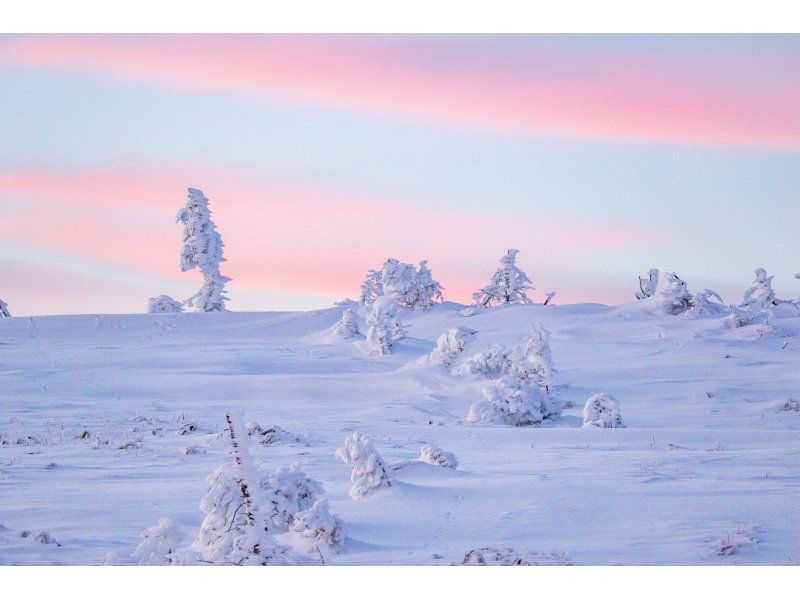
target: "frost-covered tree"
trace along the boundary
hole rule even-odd
[[[248,436],[238,418],[226,413],[227,431],[231,448],[229,460],[218,468],[209,478],[210,487],[200,506],[205,515],[198,535],[191,548],[199,554],[201,561],[216,564],[252,565],[279,564],[284,562],[283,551],[270,536],[273,526],[270,515],[250,461],[246,443]]]
[[[439,282],[433,279],[432,272],[427,264],[427,260],[422,260],[419,264],[419,268],[416,274],[414,282],[414,290],[412,300],[408,307],[415,309],[419,309],[426,310],[436,303],[444,300],[442,292],[444,288]]]
[[[728,312],[728,309],[720,295],[713,290],[705,289],[704,291],[693,294],[691,307],[685,313],[686,317],[693,319],[699,319],[713,316]]]
[[[607,393],[597,393],[588,398],[583,409],[583,427],[615,428],[624,427],[623,424],[617,400]]]
[[[772,282],[773,276],[768,276],[766,270],[762,268],[759,268],[754,271],[756,277],[751,286],[746,289],[743,295],[743,303],[739,306],[751,311],[759,311],[770,308],[775,306],[777,302],[775,294],[772,288]]]
[[[320,484],[307,476],[300,470],[298,464],[287,467],[281,467],[267,477],[262,483],[270,514],[273,525],[272,529],[282,532],[288,531],[297,514],[310,508],[324,493]]]
[[[656,292],[659,279],[659,270],[656,268],[651,268],[648,273],[647,277],[639,276],[639,292],[636,293],[636,299],[641,300],[653,296]]]
[[[382,276],[381,271],[370,269],[360,287],[360,296],[359,301],[361,304],[368,305],[373,303],[377,298],[383,294],[382,283]]]
[[[394,258],[389,258],[383,265],[380,271],[369,270],[360,290],[360,303],[368,305],[374,303],[380,296],[391,296],[399,307],[410,309],[428,309],[437,301],[443,301],[441,284],[434,280],[426,259],[420,262],[419,271],[411,264],[401,262]]]
[[[347,307],[342,311],[342,316],[337,329],[338,335],[343,338],[351,338],[360,334],[360,332],[357,321],[352,309]]]
[[[0,299],[0,317],[11,317],[11,314],[7,303]]]
[[[447,332],[441,334],[437,341],[436,346],[430,354],[427,361],[432,364],[443,364],[449,371],[454,368],[477,333],[475,330],[461,326],[449,328]]]
[[[202,273],[204,282],[199,292],[186,302],[198,311],[224,311],[227,298],[223,285],[231,280],[220,273],[219,266],[225,259],[222,254],[224,245],[211,218],[211,212],[208,207],[208,200],[200,190],[189,188],[187,204],[178,212],[176,220],[184,225],[183,241],[184,245],[181,254],[181,270],[186,271],[197,268]]]
[[[727,328],[738,328],[743,327],[751,323],[753,316],[752,312],[734,305],[729,305],[730,313],[723,321],[723,326]]]
[[[516,266],[516,256],[520,251],[516,249],[509,249],[506,255],[500,259],[500,266],[492,277],[490,284],[478,291],[473,296],[474,301],[477,306],[487,307],[493,304],[501,305],[506,304],[515,304],[520,303],[529,304],[533,301],[527,296],[526,291],[533,290],[527,275]]]
[[[183,308],[181,303],[166,295],[160,295],[160,296],[148,299],[148,313],[175,313],[182,312]]]
[[[488,379],[497,379],[506,374],[511,370],[513,363],[513,351],[500,344],[494,344],[481,351],[477,352],[467,359],[465,359],[457,369],[457,373],[465,375],[476,375]]]
[[[141,541],[131,556],[139,561],[139,565],[177,565],[182,564],[182,560],[176,548],[180,540],[180,535],[171,519],[165,517],[159,519],[158,524],[144,530],[140,535]]]
[[[540,379],[539,384],[545,391],[551,392],[554,386],[553,377],[554,370],[552,360],[551,350],[549,342],[549,332],[541,325],[534,322],[531,325],[530,333],[524,349],[524,356],[527,361],[536,367]]]
[[[371,350],[372,354],[384,356],[389,355],[398,339],[398,328],[403,331],[396,320],[397,310],[397,305],[391,296],[380,296],[373,304],[366,321],[368,328],[366,339],[367,343]]]
[[[419,460],[430,464],[437,465],[442,467],[454,469],[458,467],[458,461],[456,457],[453,453],[445,451],[438,447],[430,444],[427,444],[422,447]]]
[[[358,499],[367,494],[370,490],[384,486],[391,486],[391,482],[385,465],[381,457],[368,438],[359,432],[355,432],[350,436],[346,438],[343,446],[336,451],[336,457],[352,468],[351,477],[352,486],[349,493],[353,499]]]
[[[471,423],[485,424],[498,423],[515,426],[538,425],[561,414],[562,407],[559,401],[542,390],[537,385],[524,383],[514,376],[505,376],[489,387],[483,389],[483,399],[471,405],[467,420]]]
[[[341,519],[330,511],[327,499],[319,499],[309,508],[295,515],[291,526],[291,530],[305,537],[315,539],[315,547],[325,544],[334,551],[338,551],[344,543],[345,535],[344,527]]]
[[[683,313],[692,306],[692,296],[688,289],[686,282],[679,278],[675,273],[665,272],[660,280],[656,294],[660,309],[665,313],[671,315],[675,315]]]

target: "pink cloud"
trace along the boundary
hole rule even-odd
[[[524,132],[563,134],[583,138],[662,141],[720,145],[741,145],[800,150],[800,117],[796,108],[800,101],[800,75],[795,67],[782,82],[755,74],[769,69],[769,62],[741,65],[741,77],[716,76],[714,60],[670,60],[645,54],[593,52],[577,49],[566,58],[558,53],[494,55],[477,43],[452,47],[440,39],[388,43],[368,37],[300,36],[32,36],[7,41],[0,63],[6,65],[88,70],[128,80],[153,81],[183,92],[246,92],[297,103],[347,108],[441,124]]]
[[[79,172],[16,171],[0,175],[0,199],[10,203],[0,223],[0,236],[8,240],[35,244],[89,258],[100,258],[156,276],[191,282],[198,273],[178,273],[180,230],[173,216],[184,200],[185,188],[179,181],[203,188],[210,199],[215,221],[224,238],[228,260],[223,269],[236,283],[256,290],[307,293],[334,297],[355,296],[364,273],[390,256],[409,261],[428,259],[453,300],[468,300],[471,292],[485,282],[509,243],[519,248],[529,269],[551,279],[585,253],[619,251],[653,239],[637,228],[522,214],[510,214],[425,206],[424,210],[403,198],[374,197],[343,191],[294,186],[268,179],[253,181],[208,169],[169,167],[152,169],[113,168]],[[561,293],[564,300],[570,297],[569,289]],[[551,280],[542,291],[559,283]]]

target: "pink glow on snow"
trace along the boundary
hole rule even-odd
[[[716,77],[713,62],[672,64],[658,57],[578,54],[579,69],[560,69],[551,56],[511,64],[479,54],[456,60],[444,58],[428,44],[381,44],[362,38],[290,36],[250,37],[156,36],[135,38],[122,36],[33,36],[7,41],[0,63],[13,66],[83,69],[127,80],[153,81],[181,92],[245,92],[298,104],[351,109],[431,123],[484,129],[565,135],[583,138],[678,142],[716,145],[753,146],[795,150],[800,149],[800,89],[793,80],[755,79],[759,64],[741,65],[742,81],[731,81],[731,76]]]

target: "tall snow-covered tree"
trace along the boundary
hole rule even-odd
[[[186,302],[198,311],[225,311],[225,303],[228,299],[223,286],[231,280],[220,273],[219,264],[224,261],[223,252],[224,244],[211,219],[211,212],[208,207],[208,200],[200,190],[189,188],[187,203],[177,214],[176,220],[184,225],[183,240],[184,244],[181,253],[181,270],[186,271],[198,268],[203,276],[203,285],[198,293]]]
[[[11,317],[11,314],[8,307],[8,304],[1,299],[0,300],[0,317]]]
[[[772,282],[773,276],[768,276],[766,270],[762,268],[759,268],[754,271],[756,277],[751,286],[746,289],[743,295],[743,303],[739,306],[752,311],[757,311],[773,307],[777,302],[775,294],[772,288]]]
[[[529,305],[533,301],[527,296],[526,291],[534,290],[527,275],[516,266],[516,256],[520,251],[516,249],[509,249],[506,255],[500,259],[500,266],[492,277],[490,284],[472,295],[476,305],[486,307],[492,304],[500,305],[521,303]]]
[[[535,367],[540,378],[539,386],[548,392],[552,391],[554,386],[553,375],[554,371],[550,346],[549,341],[549,332],[540,324],[533,322],[530,329],[530,333],[524,349],[524,353],[525,359]]]
[[[639,276],[639,287],[640,291],[636,293],[636,299],[641,300],[652,296],[656,293],[659,277],[659,271],[656,267],[649,270],[647,277]]]

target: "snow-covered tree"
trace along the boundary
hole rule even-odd
[[[320,484],[303,473],[297,464],[287,467],[281,467],[267,477],[262,483],[267,502],[270,506],[270,516],[273,524],[272,529],[279,531],[288,531],[297,514],[310,508],[324,493]]]
[[[561,414],[562,407],[559,401],[549,395],[536,385],[524,383],[514,376],[505,376],[489,387],[483,389],[484,398],[471,406],[468,416],[468,422],[482,424],[498,423],[515,426],[538,425]]]
[[[494,344],[464,360],[457,369],[457,373],[465,375],[475,375],[489,379],[497,379],[509,372],[513,364],[513,352],[500,344]]]
[[[546,392],[551,392],[554,386],[553,377],[554,371],[549,340],[549,332],[541,325],[534,322],[531,325],[531,331],[524,349],[524,356],[527,361],[535,365],[540,379],[539,384]]]
[[[692,295],[688,290],[686,282],[679,278],[675,273],[665,272],[660,280],[657,291],[655,296],[658,300],[660,309],[665,313],[671,315],[675,315],[680,314],[692,307]]]
[[[639,276],[639,287],[640,291],[636,293],[636,299],[641,300],[653,296],[656,292],[659,279],[659,270],[656,268],[651,268],[648,273],[647,277]]]
[[[160,295],[160,296],[148,299],[148,313],[175,313],[182,312],[183,308],[181,303],[166,295]]]
[[[692,307],[685,312],[686,317],[693,319],[699,319],[713,316],[728,312],[728,309],[720,295],[713,290],[705,289],[704,291],[693,294],[692,299]]]
[[[180,540],[180,535],[171,519],[165,517],[159,519],[158,524],[144,530],[140,535],[141,541],[131,556],[139,561],[139,565],[178,565],[183,563],[176,548]]]
[[[456,457],[453,453],[445,451],[438,447],[430,444],[427,444],[422,447],[419,460],[427,463],[447,468],[455,469],[458,465],[458,461]]]
[[[492,277],[490,284],[475,293],[473,298],[476,305],[487,307],[493,304],[503,305],[520,303],[529,304],[533,301],[527,296],[526,291],[533,290],[527,275],[516,266],[516,256],[519,250],[515,249],[509,249],[506,255],[500,259],[500,266]]]
[[[331,513],[327,499],[319,499],[309,508],[296,514],[291,525],[291,530],[305,537],[314,539],[316,548],[324,544],[334,551],[338,551],[344,543],[345,535],[343,523],[339,517]]]
[[[743,327],[751,323],[753,314],[747,310],[734,305],[729,305],[730,313],[723,321],[723,326],[727,328],[738,328]]]
[[[419,262],[419,268],[416,274],[414,282],[414,291],[412,301],[408,306],[412,309],[420,309],[425,310],[431,307],[434,303],[444,301],[442,292],[444,288],[439,282],[433,279],[431,271],[427,264],[427,260],[423,260]]]
[[[616,428],[623,427],[618,401],[606,393],[597,393],[588,398],[585,404],[583,412],[583,427]]]
[[[389,258],[383,265],[380,271],[369,270],[360,290],[360,303],[368,305],[374,303],[380,296],[391,296],[399,307],[410,309],[428,309],[437,301],[443,301],[442,292],[443,288],[433,277],[426,260],[420,262],[419,271],[411,264],[401,262],[394,258]]]
[[[449,371],[454,368],[477,333],[475,330],[461,326],[449,328],[447,332],[441,334],[437,341],[436,346],[430,354],[427,361],[432,364],[443,364]]]
[[[338,326],[337,331],[340,337],[345,338],[351,338],[360,334],[360,332],[356,318],[351,308],[348,307],[343,310],[341,319]]]
[[[359,432],[355,432],[350,436],[346,438],[343,446],[336,451],[336,457],[352,468],[351,477],[352,486],[349,493],[353,499],[357,499],[367,494],[370,490],[384,486],[391,486],[391,482],[385,465],[381,457],[368,438]]]
[[[270,513],[250,461],[246,443],[248,437],[238,418],[226,413],[227,431],[231,448],[229,460],[218,468],[209,478],[210,488],[200,504],[201,510],[205,515],[198,535],[191,548],[197,552],[201,561],[216,564],[252,565],[277,564],[284,562],[283,551],[270,536],[273,526]]]
[[[368,305],[373,303],[377,298],[383,294],[382,283],[382,276],[381,271],[370,269],[360,287],[360,296],[359,301],[361,304]]]
[[[200,291],[186,302],[198,311],[224,311],[226,298],[224,285],[231,280],[220,273],[219,266],[225,259],[222,254],[224,245],[211,218],[211,212],[208,207],[208,200],[200,190],[189,188],[187,204],[178,212],[176,220],[184,225],[183,241],[184,245],[181,254],[181,270],[186,271],[197,268],[202,273],[204,282]]]
[[[772,288],[772,282],[773,276],[767,276],[767,272],[763,268],[759,268],[754,271],[756,277],[751,286],[746,289],[743,295],[743,303],[739,306],[753,312],[771,308],[775,306],[777,302],[775,294]]]
[[[11,317],[11,314],[8,307],[8,304],[1,299],[0,300],[0,317]]]
[[[366,320],[368,327],[366,341],[373,354],[382,356],[389,355],[398,338],[398,328],[403,331],[396,320],[397,306],[392,297],[383,295],[376,299]]]

